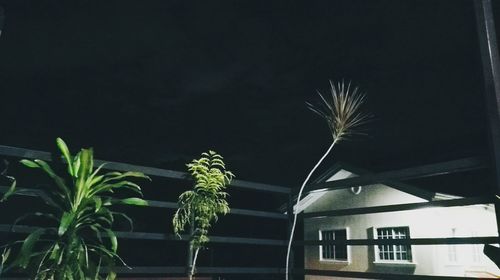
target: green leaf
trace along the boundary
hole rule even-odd
[[[40,166],[36,163],[33,161],[25,159],[21,159],[23,160],[19,160],[21,161],[19,162],[27,167],[32,168],[40,168]]]
[[[78,173],[80,168],[81,162],[80,158],[81,156],[81,152],[78,152],[75,156],[72,163],[73,172],[74,173],[70,175],[74,178],[78,178]]]
[[[66,144],[62,139],[58,137],[56,140],[57,145],[63,156],[68,166],[68,172],[72,177],[74,174],[74,172],[72,164],[73,164],[73,160],[70,153],[68,148]]]
[[[131,218],[127,215],[123,213],[117,212],[112,212],[113,217],[114,216],[118,216],[123,218],[128,222],[130,229],[128,230],[133,231],[133,222]]]
[[[50,219],[55,221],[59,221],[58,220],[53,214],[47,213],[38,212],[34,212],[32,213],[28,213],[23,215],[19,217],[14,221],[13,226],[15,226],[19,223],[25,219],[32,217],[42,217]]]
[[[92,148],[88,148],[90,149],[82,149],[81,152],[80,158],[81,164],[80,168],[78,171],[78,177],[81,178],[85,178],[85,179],[92,173],[93,169],[93,152]]]
[[[140,206],[146,206],[148,205],[147,201],[139,198],[128,198],[124,199],[114,200],[114,204],[122,204]]]
[[[100,209],[102,205],[102,199],[100,197],[96,196],[94,199],[95,203],[95,212],[98,212]]]
[[[63,191],[65,195],[69,198],[71,193],[67,186],[65,184],[64,180],[55,173],[52,169],[45,161],[36,159],[35,161],[55,182],[58,187]]]
[[[26,269],[32,257],[33,253],[33,249],[36,244],[40,238],[43,233],[44,235],[45,229],[38,229],[33,232],[25,239],[21,248],[19,254],[17,261],[17,264],[21,267],[25,269]]]
[[[116,272],[112,271],[109,271],[107,276],[106,279],[107,280],[115,280],[117,275]]]
[[[49,259],[52,260],[57,260],[59,258],[59,254],[61,253],[59,244],[57,242],[53,247],[50,254]]]
[[[9,188],[5,194],[0,198],[0,202],[2,202],[6,201],[9,197],[15,193],[16,189],[16,184],[17,184],[15,179],[14,178],[10,176],[5,176],[12,181],[12,182]]]
[[[7,259],[8,259],[11,252],[11,248],[9,248],[5,247],[1,255],[0,256],[0,277],[3,271],[5,263],[6,265]]]
[[[98,229],[103,228],[98,224],[94,224],[96,225],[90,225],[90,228],[95,232],[96,236],[97,240],[102,243],[103,242],[102,240],[101,231]]]
[[[141,172],[133,172],[131,171],[129,172],[122,173],[118,172],[111,172],[104,175],[106,175],[106,179],[102,182],[105,182],[117,180],[129,177],[133,177],[146,179],[151,180],[150,177]]]
[[[73,212],[64,212],[61,218],[61,219],[58,231],[58,235],[61,236],[66,232],[68,228],[71,224],[73,222],[74,214]]]
[[[116,253],[117,252],[118,244],[117,238],[115,234],[112,230],[108,229],[106,229],[106,233],[110,239],[111,244],[111,248],[114,253]]]

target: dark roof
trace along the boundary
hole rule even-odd
[[[342,169],[353,173],[357,175],[361,175],[372,174],[373,172],[367,170],[344,162],[337,162],[329,169],[320,175],[312,181],[315,183],[325,182],[329,178],[335,174]],[[395,188],[399,190],[416,196],[426,200],[431,200],[435,197],[436,193],[408,184],[398,181],[387,181],[382,184]]]

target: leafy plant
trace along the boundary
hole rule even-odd
[[[22,241],[12,243],[7,247],[19,246],[19,253],[9,263],[7,269],[18,268],[27,272],[32,275],[33,279],[101,279],[102,267],[107,267],[106,279],[114,279],[116,275],[113,269],[116,262],[123,262],[117,253],[118,245],[117,238],[111,227],[117,217],[124,219],[132,225],[132,220],[123,213],[111,211],[110,207],[117,204],[140,205],[147,205],[146,201],[140,198],[132,197],[120,199],[109,196],[116,191],[129,190],[142,196],[141,188],[135,183],[128,180],[132,178],[150,179],[141,172],[115,172],[101,173],[104,164],[94,169],[93,149],[82,149],[73,157],[63,139],[57,138],[57,145],[66,164],[67,175],[58,175],[50,165],[42,160],[21,160],[22,164],[30,168],[41,170],[52,179],[53,184],[45,187],[42,198],[49,207],[50,211],[30,213],[22,216],[15,221],[14,226],[23,220],[34,217],[44,220],[49,227],[36,229],[32,232]]]
[[[200,249],[209,241],[208,234],[208,230],[213,222],[217,221],[220,214],[224,215],[228,213],[230,209],[226,199],[228,195],[224,190],[230,183],[234,176],[231,172],[226,169],[222,156],[213,151],[206,153],[202,153],[201,158],[193,161],[187,165],[189,171],[194,180],[194,186],[192,190],[189,190],[181,194],[178,201],[179,207],[173,218],[173,227],[176,234],[187,231],[189,235],[188,260],[191,265],[188,269],[188,275],[191,280],[195,270],[197,257]]]
[[[7,175],[8,167],[9,167],[9,163],[7,160],[3,160],[4,164],[4,170],[0,173],[0,177],[6,179],[10,182],[10,186],[4,194],[0,199],[0,203],[8,199],[7,198],[13,194],[14,194],[16,187],[16,181],[14,177]],[[0,277],[4,269],[7,259],[9,256],[11,251],[10,248],[4,247],[1,255],[0,256]]]
[[[3,160],[5,166],[3,171],[1,172],[0,173],[0,177],[7,179],[10,183],[10,187],[8,189],[0,199],[0,202],[6,201],[8,198],[9,197],[15,193],[16,187],[16,181],[14,177],[7,175],[7,172],[9,167],[9,163],[7,160]],[[0,271],[1,273],[1,269]]]
[[[306,102],[308,108],[321,117],[326,121],[330,130],[332,138],[332,142],[327,150],[309,173],[301,187],[297,199],[296,207],[299,205],[302,193],[310,178],[314,172],[331,151],[335,145],[349,136],[362,133],[356,130],[361,126],[371,119],[371,115],[360,112],[361,108],[365,101],[365,95],[359,92],[359,88],[355,86],[352,90],[350,82],[346,85],[343,81],[335,84],[330,80],[331,96],[331,100],[327,100],[319,91],[318,93],[321,99],[320,105],[314,105]],[[294,218],[291,231],[290,238],[288,243],[286,261],[286,280],[288,280],[290,252],[297,220],[297,212],[294,212]]]
[[[0,277],[1,275],[4,267],[8,257],[9,257],[10,253],[10,248],[4,248],[1,255],[0,256]]]

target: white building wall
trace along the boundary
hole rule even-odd
[[[319,230],[348,228],[348,239],[372,239],[374,227],[388,227],[409,226],[411,238],[426,238],[451,237],[452,233],[451,229],[456,228],[457,236],[497,236],[495,213],[480,206],[470,206],[466,207],[447,207],[372,214],[318,218],[311,218],[304,221],[304,235],[306,240],[319,240]],[[472,245],[461,245],[456,248],[459,259],[458,263],[449,263],[448,258],[448,245],[420,245],[412,247],[413,264],[383,264],[375,262],[375,246],[349,246],[350,263],[336,263],[329,261],[320,261],[319,254],[319,246],[305,246],[305,268],[312,269],[358,271],[411,274],[460,276],[464,276],[470,271],[489,271],[500,275],[500,271],[496,267],[487,257],[483,256],[480,262],[474,263],[472,259]],[[312,205],[305,210],[311,212],[340,209],[419,202],[424,202],[424,199],[405,193],[384,185],[365,187],[357,196],[347,189],[328,192]],[[310,276],[305,279],[325,279],[324,277]],[[482,244],[479,249],[482,253]]]

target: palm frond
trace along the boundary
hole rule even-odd
[[[330,81],[330,88],[331,98],[327,100],[318,90],[317,92],[320,97],[320,103],[315,105],[306,101],[307,107],[312,111],[324,119],[327,123],[334,141],[338,141],[346,139],[348,136],[358,134],[365,134],[359,129],[371,119],[371,115],[361,112],[361,108],[365,101],[366,95],[360,92],[358,87],[352,87],[350,82],[346,84],[344,81],[336,83]]]

